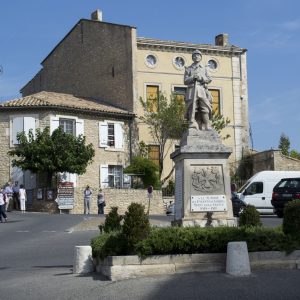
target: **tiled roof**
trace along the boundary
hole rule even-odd
[[[98,103],[95,99],[73,96],[75,95],[61,93],[49,92],[43,91],[38,93],[1,103],[0,104],[0,111],[2,107],[3,108],[43,108],[51,108],[55,107],[60,108],[66,108],[94,112],[100,112],[114,114],[129,115],[133,115],[133,113],[123,109],[103,103]]]

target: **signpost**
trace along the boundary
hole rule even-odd
[[[149,215],[150,209],[150,200],[153,196],[153,186],[150,185],[147,190],[148,190],[148,202],[149,200],[148,205],[148,210],[147,214]]]
[[[65,183],[60,184],[58,188],[58,193],[57,197],[58,207],[60,210],[63,209],[69,210],[74,208],[74,190],[73,183],[69,183],[63,182]]]

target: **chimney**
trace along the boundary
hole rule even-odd
[[[228,34],[224,33],[220,34],[215,37],[215,45],[217,46],[221,46],[226,47],[224,46],[229,46],[229,38]]]
[[[98,9],[92,13],[91,16],[91,20],[98,21],[102,21],[102,11]]]

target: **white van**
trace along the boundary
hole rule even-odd
[[[274,186],[283,178],[291,178],[300,177],[300,171],[261,171],[256,174],[247,181],[238,191],[238,197],[242,200],[247,204],[255,206],[257,210],[261,213],[273,213],[273,207],[271,203],[272,194]]]

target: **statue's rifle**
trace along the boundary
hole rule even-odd
[[[197,127],[195,119],[196,106],[197,94],[196,90],[197,80],[195,80],[194,83],[194,92],[192,101],[192,105],[191,114],[190,123],[189,127],[192,128],[190,127],[194,127],[198,128]]]

